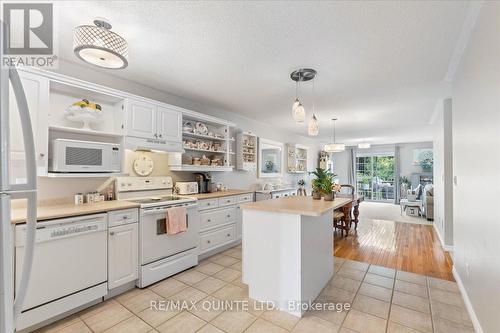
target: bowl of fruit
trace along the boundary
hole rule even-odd
[[[66,109],[66,119],[70,121],[83,122],[82,129],[92,130],[90,124],[98,122],[99,119],[102,115],[102,108],[99,104],[91,102],[86,99],[82,99],[82,100],[74,103]]]

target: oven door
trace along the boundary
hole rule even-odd
[[[145,208],[141,209],[140,233],[141,259],[141,265],[145,265],[178,253],[194,248],[198,246],[199,216],[197,212],[197,203],[192,203],[188,204],[183,204],[187,209],[187,231],[173,235],[167,235],[165,222],[166,218],[167,207],[159,207]]]

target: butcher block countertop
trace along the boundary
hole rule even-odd
[[[69,217],[92,214],[124,209],[134,208],[138,208],[139,204],[126,201],[113,200],[111,201],[106,201],[90,204],[75,205],[72,203],[50,204],[42,204],[37,207],[37,221],[40,221],[52,219]],[[13,207],[11,211],[11,224],[20,224],[26,222],[26,207]]]
[[[299,196],[289,196],[280,198],[249,203],[242,204],[240,207],[243,209],[257,210],[278,213],[294,214],[308,216],[320,216],[328,212],[341,207],[353,201],[353,198],[340,197],[336,197],[333,201],[315,200],[311,197]]]
[[[189,195],[183,195],[181,196],[192,197],[199,199],[197,200],[210,199],[222,197],[237,195],[245,194],[254,193],[254,190],[231,189],[230,189],[225,191],[220,191],[208,193],[195,194]]]

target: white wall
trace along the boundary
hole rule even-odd
[[[434,145],[434,226],[445,248],[450,249],[453,244],[453,187],[452,183],[453,179],[452,156],[452,106],[451,99],[446,99],[439,102],[438,105],[436,120],[433,125],[435,130],[433,143]]]
[[[500,197],[500,35],[500,3],[495,1],[487,2],[483,4],[461,61],[452,83],[453,117],[453,169],[458,182],[454,188],[454,266],[463,284],[484,333],[500,332],[500,259],[500,211],[498,202]]]
[[[234,122],[238,129],[252,131],[258,136],[286,143],[300,143],[309,147],[309,162],[308,169],[313,170],[317,164],[320,145],[315,139],[295,135],[271,125],[241,116],[235,113],[209,106],[200,104],[147,86],[147,83],[141,84],[112,76],[112,71],[97,70],[87,66],[81,66],[62,61],[57,72],[66,75],[160,101],[214,116]],[[78,192],[85,192],[92,191],[106,181],[102,178],[70,179],[66,178],[62,179],[40,178],[39,183],[39,200],[68,196]],[[231,188],[258,188],[262,182],[281,182],[296,186],[299,179],[304,178],[309,185],[309,176],[305,174],[300,175],[284,173],[282,179],[258,179],[255,172],[234,171],[236,172],[217,172],[212,174],[214,180],[223,182],[227,186]],[[181,180],[194,180],[193,174],[185,172],[172,172],[168,169],[167,154],[145,153],[153,158],[155,166],[154,176],[168,175],[173,177],[174,181]],[[132,167],[133,159],[140,153],[127,152],[126,163],[127,172],[134,176]]]

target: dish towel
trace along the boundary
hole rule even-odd
[[[185,207],[173,207],[167,209],[166,216],[166,226],[167,234],[172,235],[187,231],[187,211]]]

